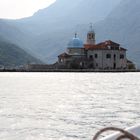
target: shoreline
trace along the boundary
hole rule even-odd
[[[79,73],[77,72],[82,73],[80,72],[85,73],[90,73],[88,72],[95,73],[123,73],[136,72],[140,72],[140,70],[100,70],[86,69],[51,69],[37,70],[19,70],[13,69],[11,70],[7,69],[3,69],[5,70],[0,70],[1,74],[3,71],[3,73],[8,72],[14,72],[12,73],[17,72],[25,72],[29,73],[34,72],[34,73],[45,72],[63,72],[61,73],[66,72],[76,72]]]

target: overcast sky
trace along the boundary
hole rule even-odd
[[[0,18],[18,19],[19,18],[31,16],[31,15],[40,9],[47,7],[49,5],[55,1],[56,0],[0,0]]]

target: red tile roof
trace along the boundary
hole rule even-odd
[[[103,50],[101,49],[106,50],[122,50],[126,51],[126,49],[119,46],[121,45],[110,40],[107,41],[94,45],[85,44],[85,46],[84,44],[85,49],[90,50]]]

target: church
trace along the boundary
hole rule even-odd
[[[95,33],[91,24],[90,29],[87,34],[87,38],[85,43],[75,34],[74,38],[71,39],[68,44],[66,52],[63,53],[58,56],[58,64],[59,68],[70,69],[84,69],[111,70],[115,69],[116,71],[117,69],[120,70],[129,69],[129,66],[134,64],[133,63],[127,59],[126,52],[127,50],[124,48],[119,44],[110,40],[105,41],[97,44],[96,43]]]

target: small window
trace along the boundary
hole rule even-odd
[[[98,58],[98,54],[95,54],[95,58]]]
[[[122,53],[120,56],[120,59],[124,59],[124,55]]]
[[[111,57],[111,54],[107,54],[106,57],[108,59],[112,58]]]
[[[93,59],[93,55],[90,55],[90,59]]]
[[[114,60],[116,60],[116,54],[114,54]]]

